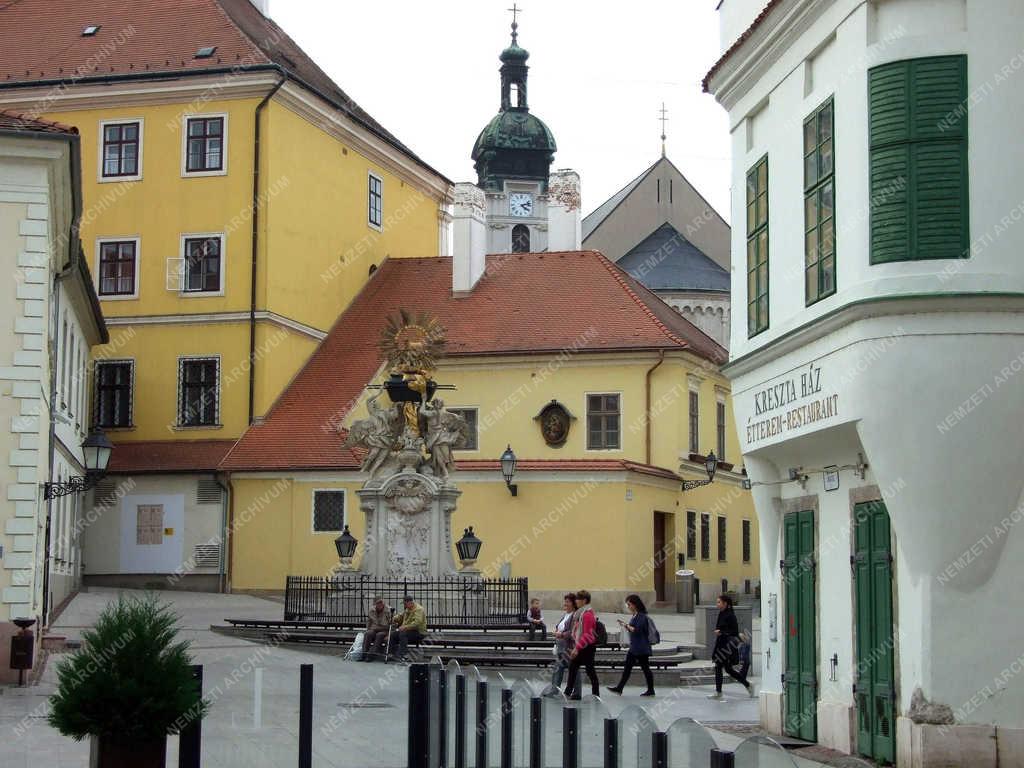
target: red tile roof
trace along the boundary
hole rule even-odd
[[[5,131],[33,132],[46,134],[71,135],[78,135],[78,128],[47,120],[32,117],[8,110],[0,110],[0,130]]]
[[[348,468],[358,465],[358,456],[342,448],[336,429],[382,365],[376,343],[387,316],[402,308],[415,312],[425,311],[437,316],[447,331],[448,355],[557,354],[569,349],[590,352],[665,349],[686,350],[716,363],[726,361],[726,351],[596,251],[489,255],[486,273],[468,296],[453,297],[451,258],[394,259],[385,261],[273,407],[262,424],[251,426],[220,465],[225,470]]]
[[[48,81],[70,83],[100,78],[163,76],[169,73],[202,74],[209,71],[225,73],[275,68],[315,92],[428,169],[437,174],[358,105],[273,21],[263,15],[247,0],[17,0],[0,0],[0,88]],[[212,57],[195,58],[199,48],[216,46]],[[98,24],[96,35],[82,36],[84,28]]]
[[[215,471],[236,440],[175,440],[164,441],[115,442],[115,447],[111,454],[108,471],[112,473],[130,473],[134,474],[200,471]]]
[[[725,63],[750,37],[776,6],[780,4],[783,0],[770,0],[750,25],[741,35],[722,55],[713,65],[704,77],[702,81],[703,92],[708,93],[710,80]]]

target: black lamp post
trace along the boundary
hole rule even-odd
[[[474,566],[478,557],[483,542],[475,535],[472,525],[464,530],[464,534],[456,543],[458,554],[463,567],[463,573],[476,573]]]
[[[341,562],[340,570],[347,571],[352,570],[351,562],[357,547],[357,539],[351,535],[348,525],[346,524],[341,535],[335,539],[336,549]]]
[[[509,490],[513,497],[517,497],[517,485],[512,482],[516,469],[517,463],[517,458],[509,444],[506,450],[500,458],[501,470]]]
[[[48,500],[74,493],[79,493],[93,488],[106,472],[113,446],[101,428],[96,427],[92,429],[82,444],[86,474],[82,476],[73,476],[62,482],[48,482],[44,484],[44,498]]]
[[[719,463],[719,461],[712,450],[704,459],[705,469],[708,475],[708,480],[690,481],[684,481],[682,485],[682,491],[691,490],[712,483]]]

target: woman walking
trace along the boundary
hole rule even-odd
[[[652,672],[649,665],[649,661],[652,651],[649,622],[645,605],[637,594],[631,594],[626,599],[626,605],[632,616],[628,622],[618,622],[629,634],[629,649],[627,653],[621,678],[617,686],[608,688],[612,692],[621,695],[635,664],[639,664],[645,678],[647,689],[640,695],[645,696],[655,696]]]
[[[563,599],[564,615],[558,623],[554,632],[556,659],[550,684],[542,694],[546,696],[555,696],[562,683],[566,669],[568,669],[570,661],[570,653],[573,647],[572,631],[574,614],[578,607],[575,593],[567,593]]]
[[[753,686],[747,681],[745,671],[737,672],[733,667],[739,662],[739,647],[740,643],[738,622],[734,613],[732,596],[723,594],[718,597],[716,604],[719,610],[715,631],[716,639],[712,656],[715,667],[716,693],[707,698],[719,700],[723,699],[722,689],[723,679],[723,670],[746,688],[750,696],[754,696]]]
[[[581,590],[576,593],[577,602],[579,606],[574,616],[572,632],[573,646],[571,651],[567,686],[564,694],[572,700],[581,700],[581,689],[578,678],[580,666],[584,667],[594,696],[599,696],[599,684],[594,662],[597,648],[596,643],[597,619],[590,605],[591,595],[587,590]]]

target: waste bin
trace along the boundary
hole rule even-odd
[[[677,613],[693,613],[695,604],[694,593],[694,571],[688,569],[676,570],[676,587],[677,609]]]

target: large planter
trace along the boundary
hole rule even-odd
[[[166,768],[166,737],[148,741],[126,740],[113,736],[94,736],[90,736],[90,768]]]

